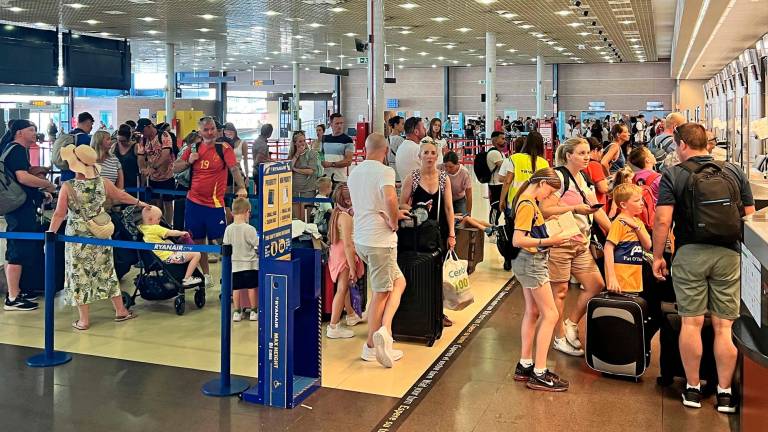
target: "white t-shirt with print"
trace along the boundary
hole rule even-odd
[[[488,151],[487,156],[487,163],[489,170],[493,173],[490,181],[488,185],[500,185],[504,183],[500,177],[500,170],[496,169],[496,164],[504,159],[504,155],[495,148]]]

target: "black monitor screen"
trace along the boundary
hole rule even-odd
[[[131,86],[131,66],[130,45],[124,41],[93,37],[82,35],[73,35],[68,33],[63,35],[64,79],[64,85],[70,87],[129,90]]]
[[[0,25],[0,83],[11,84],[57,86],[58,68],[58,36],[56,31],[34,29],[10,25]]]

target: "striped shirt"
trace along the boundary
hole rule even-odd
[[[111,155],[101,163],[100,175],[105,178],[109,179],[111,182],[116,184],[118,177],[118,171],[122,169],[121,164],[119,160],[115,155]]]

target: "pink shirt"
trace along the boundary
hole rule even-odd
[[[472,187],[471,179],[468,171],[463,165],[455,175],[448,174],[451,184],[452,193],[452,197],[453,201],[466,197],[466,190]]]

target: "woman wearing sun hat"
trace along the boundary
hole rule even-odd
[[[96,237],[88,226],[88,222],[102,211],[105,200],[110,199],[112,203],[146,205],[132,196],[120,190],[110,181],[100,177],[96,151],[89,146],[79,146],[69,145],[61,149],[61,156],[76,175],[75,179],[67,181],[62,185],[49,231],[56,232],[66,217],[67,221],[65,234],[69,236]],[[75,243],[65,243],[65,298],[69,304],[78,308],[79,319],[72,323],[73,328],[83,331],[90,327],[89,304],[99,300],[110,299],[115,309],[115,321],[125,321],[136,317],[123,304],[119,283],[114,267],[112,247],[79,244]]]

